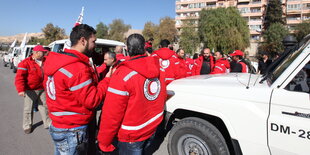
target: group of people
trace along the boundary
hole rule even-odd
[[[44,127],[48,128],[55,145],[55,154],[94,154],[95,149],[107,153],[116,150],[121,154],[142,154],[151,142],[159,125],[163,121],[164,105],[167,97],[166,86],[176,79],[201,74],[215,74],[231,72],[247,72],[247,66],[242,62],[243,52],[238,49],[231,54],[233,62],[229,62],[220,51],[212,54],[209,48],[203,49],[201,55],[195,59],[185,58],[185,51],[181,49],[173,51],[168,40],[161,40],[159,49],[153,52],[151,41],[146,41],[141,34],[131,34],[127,40],[127,52],[129,56],[123,56],[123,47],[117,46],[114,52],[109,51],[104,54],[104,63],[100,66],[95,66],[88,56],[95,50],[96,32],[94,28],[86,24],[81,24],[74,27],[70,34],[71,48],[57,53],[52,51],[45,57],[44,53],[48,51],[38,44],[33,50],[33,54],[19,64],[15,80],[15,84],[19,95],[24,97],[24,113],[23,130],[28,134],[32,132],[32,126],[33,104],[38,102],[40,111],[43,121]],[[97,109],[102,110],[97,126],[96,115]]]

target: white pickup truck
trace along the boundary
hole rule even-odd
[[[236,74],[236,73],[217,75],[204,75],[191,77],[174,81],[167,87],[169,97],[166,106],[166,118],[167,126],[171,125],[168,142],[168,150],[170,155],[215,155],[237,155],[241,154],[246,155],[310,155],[310,99],[309,91],[310,83],[310,36],[308,35],[305,39],[296,46],[295,49],[285,53],[273,65],[265,76],[244,73]]]

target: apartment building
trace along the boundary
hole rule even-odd
[[[251,45],[247,50],[251,56],[255,55],[257,48],[258,43],[261,41],[261,34],[263,26],[263,17],[266,12],[267,5],[268,1],[266,0],[176,0],[176,18],[175,16],[176,23],[176,27],[179,31],[181,29],[183,21],[187,19],[197,19],[196,24],[198,24],[199,14],[199,10],[200,12],[203,8],[210,9],[208,8],[228,7],[233,6],[237,7],[240,12],[242,17],[247,21],[250,31],[250,39]],[[283,17],[286,18],[287,26],[292,33],[297,24],[298,24],[305,20],[310,19],[310,0],[282,0],[283,13]]]

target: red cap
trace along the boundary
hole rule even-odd
[[[41,45],[38,45],[34,47],[33,50],[34,51],[38,51],[47,52],[49,50],[43,49],[45,48]]]
[[[235,50],[234,52],[229,55],[232,56],[238,56],[236,55],[243,56],[244,55],[242,51],[240,50]]]

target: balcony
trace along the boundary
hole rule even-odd
[[[248,22],[248,25],[262,25],[262,20],[261,19],[257,20],[251,20],[251,18]]]
[[[181,4],[179,5],[186,4],[201,3],[210,2],[217,2],[217,0],[177,0],[176,3],[177,4]]]
[[[250,30],[250,34],[253,35],[260,35],[261,33],[256,30]]]
[[[302,22],[303,21],[299,18],[287,18],[287,24],[298,24]]]
[[[250,0],[238,0],[238,3],[250,2]]]
[[[193,19],[199,19],[199,17],[197,16],[176,16],[176,20],[180,20]]]
[[[310,20],[310,16],[305,16],[301,19],[304,20]]]
[[[176,12],[177,13],[192,12],[198,12],[202,10],[202,8],[180,8],[182,9],[177,9]]]

